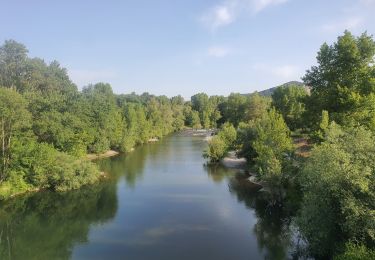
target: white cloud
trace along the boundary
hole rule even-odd
[[[349,30],[353,30],[356,29],[363,24],[364,20],[362,17],[350,17],[345,20],[334,22],[327,24],[323,25],[320,29],[324,32],[336,33],[341,32],[347,29]]]
[[[234,1],[230,1],[220,6],[216,6],[210,10],[210,11],[203,15],[201,19],[205,25],[209,27],[210,29],[215,30],[216,28],[230,24],[235,21],[236,12],[235,7],[235,3]]]
[[[272,65],[261,63],[259,63],[252,66],[252,68],[256,71],[263,74],[268,74],[278,78],[282,80],[298,80],[301,76],[302,72],[300,68],[294,65],[287,64],[283,65]]]
[[[257,13],[268,7],[279,5],[285,3],[289,1],[290,0],[252,0],[251,3],[253,7],[253,10],[256,14]]]
[[[94,70],[80,69],[70,69],[72,70],[68,70],[68,73],[74,83],[81,87],[85,86],[92,83],[103,82],[107,82],[111,81],[117,77],[117,73],[113,70],[109,69],[98,69]]]
[[[256,14],[269,7],[278,5],[283,4],[290,0],[226,0],[220,4],[215,6],[203,15],[200,19],[204,24],[212,30],[216,30],[217,28],[228,25],[234,22],[240,14],[241,15],[245,11],[249,11],[253,14]]]
[[[213,57],[217,57],[219,58],[227,56],[230,52],[230,50],[228,48],[216,46],[215,46],[208,48],[208,55]]]

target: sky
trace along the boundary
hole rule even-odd
[[[67,71],[73,81],[80,88],[91,83],[102,82],[110,83],[115,93],[148,92],[152,94],[172,96],[181,95],[186,98],[198,92],[205,92],[211,95],[227,95],[232,92],[246,93],[263,90],[293,80],[300,80],[307,69],[316,64],[316,54],[323,42],[333,43],[346,28],[357,36],[366,30],[368,34],[375,34],[375,0],[188,0],[125,0],[121,1],[77,0],[51,1],[33,0],[0,0],[0,43],[10,38],[22,43],[29,49],[29,57],[41,57],[48,63],[56,59]]]

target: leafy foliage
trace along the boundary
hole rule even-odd
[[[212,163],[217,162],[224,158],[230,150],[235,148],[235,143],[237,138],[237,134],[236,130],[233,125],[229,123],[225,123],[217,135],[211,138],[208,143],[208,147],[204,152],[203,156],[206,158],[209,158]]]
[[[158,138],[184,127],[185,119],[185,102],[181,96],[170,98],[163,96],[154,96],[147,93],[142,94],[118,95],[114,94],[110,85],[103,82],[86,86],[80,93],[68,77],[66,69],[60,67],[59,63],[54,61],[47,65],[42,59],[27,57],[28,51],[25,46],[11,40],[6,42],[0,48],[0,135],[1,139],[0,156],[0,196],[5,197],[21,192],[34,189],[47,189],[59,191],[74,189],[97,180],[100,173],[95,165],[82,159],[89,153],[101,153],[111,149],[127,152],[137,145],[145,143],[151,138]],[[219,116],[215,97],[207,97],[209,108],[213,110],[209,114],[200,112],[210,119],[205,124],[214,127]],[[194,127],[201,127],[196,112],[191,110],[191,122]]]
[[[375,251],[367,248],[366,247],[362,245],[358,245],[354,243],[347,243],[345,247],[345,252],[341,254],[334,257],[334,260],[362,260],[375,259]]]
[[[344,35],[338,37],[337,42],[330,46],[324,43],[321,47],[317,57],[318,66],[314,66],[308,71],[304,77],[305,84],[311,87],[311,97],[308,105],[310,117],[319,116],[322,110],[327,110],[331,115],[333,120],[341,124],[347,125],[347,118],[351,116],[352,112],[357,111],[361,108],[363,109],[363,100],[367,100],[367,96],[375,92],[375,69],[374,65],[375,43],[373,39],[365,33],[356,38],[350,32],[345,31]]]
[[[305,195],[299,223],[302,232],[307,239],[312,250],[317,255],[332,254],[332,250],[338,247],[344,239],[353,239],[374,247],[375,239],[375,220],[374,216],[375,208],[375,181],[374,177],[375,171],[375,138],[371,132],[362,127],[345,130],[333,122],[326,132],[326,141],[314,148],[310,157],[305,165],[301,182]]]
[[[253,162],[261,178],[268,181],[273,182],[280,183],[283,170],[290,157],[293,148],[290,136],[290,132],[281,115],[274,109],[272,109],[264,115],[260,119],[252,121],[247,125],[242,125],[242,136],[240,140],[243,140],[240,153],[242,155],[247,156],[248,161]]]
[[[276,88],[272,95],[272,105],[281,113],[287,124],[290,129],[293,130],[304,127],[303,117],[305,110],[305,106],[304,101],[308,94],[305,88],[300,86],[290,85],[286,87],[280,87]]]

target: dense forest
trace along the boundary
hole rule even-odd
[[[270,190],[270,204],[283,206],[289,202],[284,187],[294,187],[301,193],[301,202],[294,219],[303,238],[307,241],[309,255],[318,258],[335,257],[335,259],[366,259],[375,258],[375,70],[374,62],[375,46],[374,38],[365,33],[357,37],[347,31],[331,45],[324,43],[317,54],[317,65],[308,70],[303,78],[304,84],[293,82],[262,93],[243,94],[233,93],[228,96],[210,96],[200,92],[186,102],[180,95],[172,98],[147,94],[115,94],[109,84],[101,83],[86,86],[80,91],[70,79],[66,70],[55,61],[48,64],[40,58],[30,58],[25,46],[12,40],[6,41],[0,48],[0,134],[1,138],[0,171],[0,199],[5,199],[15,194],[40,189],[56,191],[75,189],[98,180],[101,176],[97,165],[86,158],[89,153],[99,154],[111,149],[120,152],[129,152],[136,146],[187,127],[195,129],[218,129],[216,135],[210,139],[204,155],[213,164],[219,162],[231,151],[236,151],[236,156],[246,158],[250,172],[255,174],[259,182]]]

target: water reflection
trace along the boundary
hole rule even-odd
[[[132,152],[129,153],[124,156],[119,156],[112,158],[108,158],[101,160],[97,162],[102,170],[107,173],[109,173],[109,177],[117,181],[121,177],[125,178],[126,183],[128,187],[135,187],[136,181],[142,179],[144,166],[147,156],[149,150],[153,150],[151,145],[146,145],[138,148]]]
[[[110,183],[104,183],[101,185],[97,185],[90,187],[85,187],[80,190],[63,193],[49,193],[45,192],[19,197],[13,200],[7,201],[0,209],[0,259],[70,259],[73,247],[77,244],[82,243],[86,243],[89,230],[91,225],[96,224],[103,224],[115,216],[117,207],[116,187]]]
[[[277,204],[274,203],[274,194],[271,192],[261,191],[259,186],[249,181],[249,175],[241,171],[226,168],[220,165],[210,165],[205,167],[206,171],[213,181],[217,182],[221,182],[226,179],[228,182],[229,191],[237,198],[238,202],[242,203],[249,209],[255,210],[257,222],[253,226],[252,230],[256,236],[259,249],[264,252],[264,259],[288,259],[298,255],[298,239],[296,242],[296,232],[292,222],[293,218],[298,207],[299,200],[296,193],[293,189],[283,190],[288,198]]]
[[[237,170],[229,168],[228,168],[220,164],[206,164],[205,163],[204,168],[208,175],[211,179],[213,181],[216,183],[220,183],[227,179],[231,177],[239,171]]]
[[[220,166],[205,166],[202,152],[206,144],[200,137],[171,136],[160,142],[139,147],[132,153],[98,161],[101,168],[110,175],[105,182],[76,191],[64,193],[40,193],[16,198],[0,206],[0,259],[102,259],[107,257],[111,259],[268,259],[283,259],[292,257],[291,251],[294,247],[294,234],[291,230],[295,204],[272,203],[272,197],[267,193],[259,191],[260,187],[248,180],[248,176],[245,172]],[[290,197],[293,193],[288,190],[285,194]],[[285,201],[294,201],[289,198]]]

